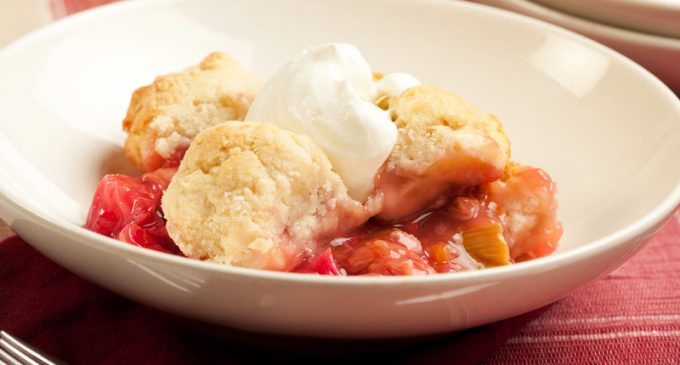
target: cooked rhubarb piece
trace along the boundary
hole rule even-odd
[[[440,272],[451,272],[476,269],[486,266],[496,266],[510,263],[507,259],[508,249],[501,237],[491,233],[489,227],[502,232],[502,227],[499,220],[493,211],[489,209],[485,201],[477,196],[475,192],[468,192],[466,196],[461,196],[454,198],[447,204],[439,208],[428,212],[404,224],[404,230],[419,238],[426,250],[430,263]]]
[[[356,235],[333,247],[333,253],[340,267],[345,270],[348,275],[418,275],[431,274],[437,272],[431,267],[423,256],[423,252],[420,241],[413,236],[398,229],[391,229],[365,234]]]
[[[510,264],[509,250],[503,234],[503,228],[500,222],[495,222],[489,221],[487,225],[476,227],[463,231],[462,236],[463,245],[470,256],[487,267],[498,266]]]
[[[176,254],[181,254],[179,250],[169,237],[165,228],[165,223],[159,220],[152,225],[148,225],[143,227],[135,223],[130,223],[124,226],[122,230],[118,233],[117,239],[138,246],[153,249],[158,251]]]
[[[439,242],[428,244],[425,250],[425,256],[438,273],[457,272],[479,268],[479,265],[465,253],[464,249],[458,244],[451,241],[446,242]]]
[[[165,228],[165,220],[160,209],[160,203],[163,193],[177,169],[171,168],[162,168],[137,178],[123,175],[107,175],[102,178],[96,190],[85,227],[101,234],[143,247],[150,248],[158,251],[179,254],[179,250],[169,237]]]
[[[333,256],[332,251],[329,247],[323,252],[305,263],[298,268],[292,271],[300,273],[310,273],[324,275],[342,275]]]

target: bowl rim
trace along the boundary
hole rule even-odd
[[[160,264],[171,265],[180,268],[240,277],[273,281],[282,284],[304,284],[330,286],[373,286],[392,287],[396,286],[449,283],[453,285],[475,282],[494,282],[498,277],[509,278],[530,275],[561,265],[569,265],[643,235],[657,228],[671,216],[680,203],[680,178],[668,195],[655,207],[627,226],[565,252],[559,252],[545,257],[511,265],[480,270],[419,276],[331,276],[272,271],[230,266],[186,258],[131,245],[99,234],[72,223],[61,224],[49,219],[39,208],[22,206],[20,198],[13,196],[6,183],[0,181],[0,204],[5,205],[19,214],[55,233],[80,242],[85,240],[94,245],[101,245],[103,249],[117,251],[130,258],[156,261]],[[396,0],[414,6],[423,6],[466,9],[483,13],[487,16],[499,17],[548,31],[585,45],[622,64],[640,75],[642,80],[659,91],[669,106],[674,108],[680,122],[680,101],[667,86],[641,66],[616,51],[574,32],[534,18],[489,6],[460,1],[440,0]],[[71,28],[76,29],[79,24],[105,16],[142,7],[183,2],[189,0],[136,0],[109,4],[66,17],[32,32],[16,40],[0,50],[0,59],[10,57],[12,53],[50,36]],[[371,0],[377,2],[386,2],[395,0]]]

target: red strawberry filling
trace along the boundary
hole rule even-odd
[[[167,253],[180,254],[179,250],[168,235],[165,227],[166,223],[160,207],[161,198],[177,168],[161,168],[153,172],[145,174],[138,178],[122,175],[106,175],[100,182],[95,193],[85,226],[89,230],[136,245]]]
[[[462,190],[457,189],[439,197],[428,209],[405,219],[388,222],[372,219],[350,235],[339,237],[331,237],[318,243],[318,253],[309,257],[294,268],[293,272],[327,275],[424,275],[436,273],[454,272],[503,265],[544,256],[553,252],[563,230],[556,216],[555,185],[547,174],[538,168],[516,167],[506,178]],[[85,227],[91,230],[128,243],[164,252],[181,255],[180,251],[168,235],[160,203],[162,195],[176,171],[176,167],[164,167],[136,178],[122,175],[106,175],[100,182],[96,190]],[[166,165],[176,166],[178,161],[172,161]]]
[[[308,260],[297,268],[293,270],[293,272],[304,273],[311,273],[325,275],[341,275],[341,271],[338,267],[337,263],[330,248],[328,248],[320,254]]]

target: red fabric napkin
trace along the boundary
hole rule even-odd
[[[278,353],[268,350],[251,348],[205,334],[186,322],[174,317],[129,301],[85,281],[52,262],[15,236],[0,243],[0,328],[12,333],[52,355],[72,364],[164,364],[231,363],[236,364],[261,363],[275,355],[277,362],[345,363],[359,358],[366,361],[423,364],[449,363],[466,364],[477,363],[541,311],[536,311],[522,316],[446,336],[407,342],[379,342],[358,344],[361,352],[356,354],[357,344],[340,343],[327,350],[329,344],[287,340],[294,346],[293,353]],[[270,347],[277,338],[255,337],[247,338],[251,345]],[[372,352],[371,347],[381,349]],[[310,357],[309,352],[318,354]]]

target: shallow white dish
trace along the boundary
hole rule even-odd
[[[607,48],[565,30],[525,17],[468,3],[444,1],[338,0],[177,1],[138,1],[112,5],[63,20],[26,37],[0,51],[0,216],[34,247],[73,272],[129,298],[186,317],[242,330],[291,335],[342,338],[369,338],[415,336],[457,330],[506,318],[543,306],[611,270],[635,253],[672,213],[680,201],[680,103],[664,85],[639,66]],[[151,81],[154,76],[195,63],[211,50],[224,49],[251,69],[266,76],[306,46],[331,41],[356,43],[376,70],[411,72],[423,81],[449,88],[481,107],[500,116],[513,143],[514,160],[546,168],[559,183],[560,214],[566,231],[557,254],[518,265],[481,271],[418,277],[327,277],[232,268],[154,252],[110,239],[81,228],[95,187],[103,173],[128,169],[120,147],[124,138],[119,126],[133,89]]]
[[[620,52],[634,60],[652,72],[673,89],[680,93],[680,86],[680,38],[675,38],[639,32],[607,25],[575,16],[526,0],[469,0],[471,1],[509,10],[549,22],[577,32],[600,42]]]
[[[680,38],[680,0],[571,0],[567,1],[561,0],[532,0],[553,8],[585,18],[627,29],[675,38]]]

